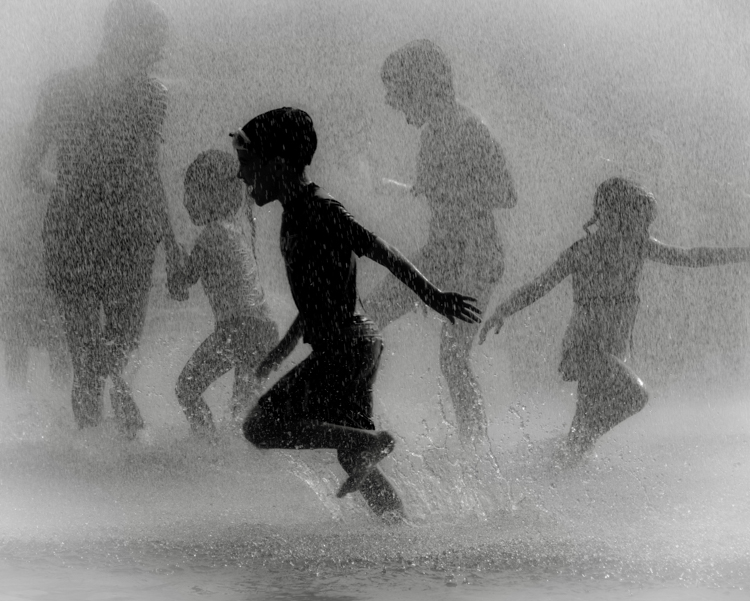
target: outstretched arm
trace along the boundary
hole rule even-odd
[[[40,193],[50,193],[55,187],[57,178],[55,173],[44,167],[44,161],[49,149],[50,144],[49,139],[35,122],[30,126],[28,138],[22,150],[21,169],[21,178],[24,185],[35,192]]]
[[[292,352],[303,335],[303,324],[300,315],[297,316],[287,332],[275,348],[271,350],[256,369],[256,377],[260,380],[264,380],[271,372],[276,370],[279,366]]]
[[[370,245],[363,254],[373,260],[387,268],[402,282],[415,292],[425,304],[454,323],[456,318],[469,323],[478,323],[481,312],[474,305],[475,299],[453,292],[442,292],[426,279],[408,259],[392,246],[376,236],[372,236]]]
[[[34,116],[27,131],[27,135],[21,153],[21,180],[25,186],[38,193],[49,193],[55,188],[57,175],[44,166],[50,148],[53,144],[54,120],[52,116],[54,112],[50,105],[54,96],[51,90],[54,84],[49,81],[40,94],[38,102]]]
[[[171,296],[176,300],[187,300],[189,297],[188,289],[198,282],[205,268],[206,254],[203,235],[200,236],[192,251],[189,255],[180,248],[180,252],[184,258],[174,268],[169,285],[169,291]]]
[[[545,271],[535,279],[513,292],[508,299],[499,305],[492,316],[484,324],[480,332],[479,339],[480,344],[483,343],[489,330],[495,328],[496,335],[503,325],[504,319],[532,304],[551,290],[572,272],[573,256],[573,249],[568,249]]]
[[[742,247],[725,248],[717,247],[712,248],[706,247],[685,248],[672,246],[662,243],[653,237],[648,240],[646,248],[646,258],[653,261],[675,266],[692,267],[705,267],[750,261],[750,248]]]
[[[166,259],[167,285],[170,296],[175,300],[186,300],[185,292],[180,287],[177,281],[185,258],[183,250],[177,242],[169,215],[167,198],[158,166],[158,162],[155,162],[150,176],[153,182],[151,201],[153,205],[156,222],[160,237],[164,244]],[[158,156],[159,152],[157,139],[150,142],[158,147],[151,149],[152,153]]]

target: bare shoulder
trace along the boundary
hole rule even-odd
[[[645,258],[658,261],[663,259],[670,255],[684,250],[684,249],[664,243],[652,236],[649,236],[645,243]]]
[[[54,73],[43,82],[40,92],[40,96],[48,101],[61,100],[67,99],[73,93],[90,85],[91,75],[90,69],[84,68],[73,68]]]
[[[577,240],[560,254],[559,260],[569,266],[570,270],[573,271],[590,268],[590,263],[596,252],[595,248],[596,242],[594,236],[587,236]]]
[[[469,108],[459,105],[458,118],[454,129],[455,143],[460,148],[462,153],[467,153],[471,156],[479,156],[502,161],[503,151],[498,141],[487,124],[481,116]]]
[[[458,106],[455,128],[456,135],[468,142],[474,143],[491,140],[492,135],[486,122],[480,115],[470,108],[460,104]]]

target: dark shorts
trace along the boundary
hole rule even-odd
[[[319,422],[370,430],[376,429],[372,420],[373,400],[372,390],[384,345],[373,323],[364,318],[358,318],[357,322],[346,328],[338,339],[315,348],[308,357],[284,376],[267,392],[262,396],[248,418],[253,424],[254,431],[261,433],[262,442],[257,445],[269,448],[294,448],[296,441],[287,438],[295,429],[286,427],[305,422]]]

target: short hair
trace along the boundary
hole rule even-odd
[[[228,152],[212,149],[200,153],[187,169],[184,181],[185,188],[192,187],[201,193],[193,197],[185,196],[185,205],[194,223],[201,225],[232,216],[239,208],[242,202],[241,189],[241,183],[237,177],[237,162],[235,157]]]
[[[449,59],[442,49],[430,40],[424,39],[410,42],[389,55],[384,62],[381,72],[381,77],[384,82],[391,82],[412,92],[418,92],[436,98],[453,98],[455,94],[452,69]]]
[[[150,0],[113,0],[105,11],[103,27],[103,45],[107,48],[118,50],[127,47],[133,47],[149,36],[159,37],[165,40],[169,26],[169,22],[165,12],[156,4]]]
[[[657,211],[656,203],[654,196],[637,183],[623,177],[613,177],[606,180],[599,185],[595,194],[594,203],[594,215],[592,222],[598,219],[605,214],[617,214],[621,229],[630,232],[645,232],[656,217]]]
[[[236,134],[234,138],[235,147],[255,153],[267,160],[279,157],[284,159],[296,166],[302,168],[310,164],[317,147],[317,137],[312,120],[309,114],[300,109],[289,107],[284,107],[269,111],[255,117],[240,129],[242,135]]]

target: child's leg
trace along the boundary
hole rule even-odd
[[[268,391],[259,400],[243,423],[243,432],[247,440],[259,448],[312,449],[359,449],[373,447],[377,442],[377,435],[372,431],[313,420],[306,409],[307,397],[310,393],[310,383],[320,368],[314,356],[305,360],[284,376]]]
[[[267,317],[261,318],[250,318],[242,325],[242,333],[232,338],[238,343],[235,351],[238,361],[235,367],[235,374],[232,399],[232,415],[235,420],[244,419],[260,392],[260,384],[256,378],[254,373],[261,360],[275,347],[279,340],[278,326]]]
[[[478,325],[461,322],[455,324],[444,323],[441,331],[440,360],[441,371],[446,378],[456,417],[459,437],[463,444],[486,436],[487,421],[479,386],[470,364],[470,356],[473,340],[478,330]]]
[[[592,355],[581,361],[582,365],[578,388],[578,401],[568,440],[577,452],[584,452],[590,449],[596,440],[619,423],[640,411],[648,401],[648,394],[643,383],[634,372],[619,359],[610,353]]]
[[[404,517],[403,503],[390,482],[376,466],[369,473],[360,485],[359,490],[369,507],[376,515],[397,520]],[[357,462],[357,454],[339,450],[338,455],[338,460],[346,472],[351,475],[355,471]]]
[[[260,389],[260,384],[254,374],[256,363],[252,362],[240,362],[235,367],[235,372],[233,388],[231,409],[232,413],[232,419],[236,421],[244,418],[250,409],[253,401],[259,395]]]
[[[250,442],[261,448],[295,448],[300,449],[337,448],[340,461],[349,477],[339,490],[338,497],[365,487],[363,492],[374,511],[380,515],[387,511],[399,511],[400,501],[385,477],[373,473],[374,465],[392,450],[395,441],[386,431],[375,432],[372,423],[372,388],[382,350],[382,341],[376,336],[364,334],[356,336],[326,353],[315,352],[286,375],[260,399],[243,424],[243,433]]]
[[[338,460],[349,476],[339,491],[338,496],[359,490],[371,509],[376,515],[392,520],[399,520],[404,518],[403,505],[394,488],[384,475],[374,466],[374,462],[381,459],[392,450],[394,444],[390,443],[387,447],[383,446],[373,462],[372,453],[362,449],[358,450],[342,448],[338,449]],[[366,334],[354,343],[347,354],[350,360],[359,367],[351,369],[351,373],[356,374],[351,380],[352,384],[351,398],[346,415],[341,415],[337,421],[366,430],[375,430],[372,419],[373,401],[373,390],[383,349],[382,340],[372,332]],[[382,432],[379,436],[383,437],[382,444],[389,443]]]
[[[184,412],[193,431],[200,434],[211,433],[215,428],[210,409],[201,395],[207,389],[209,385],[232,368],[234,364],[234,355],[228,347],[227,341],[223,331],[218,328],[214,333],[204,340],[188,361],[178,378],[176,389],[177,398]]]

